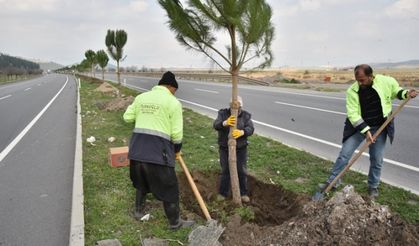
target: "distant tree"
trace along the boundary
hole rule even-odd
[[[96,52],[96,59],[98,63],[102,70],[102,79],[104,82],[104,70],[108,63],[109,59],[109,58],[105,51],[104,50],[100,50]]]
[[[147,67],[143,65],[141,69],[141,72],[148,72],[148,68]]]
[[[108,30],[105,40],[106,47],[107,45],[109,55],[117,62],[117,72],[118,84],[121,84],[120,79],[120,70],[119,65],[120,61],[123,61],[126,57],[127,56],[123,57],[123,48],[125,45],[127,41],[127,33],[123,30],[118,30],[114,31],[112,30]]]
[[[159,4],[166,10],[170,29],[176,34],[176,39],[183,45],[189,49],[201,52],[222,68],[225,71],[232,75],[232,115],[237,116],[239,105],[237,101],[238,88],[237,88],[238,74],[243,65],[254,59],[260,59],[255,67],[260,68],[270,66],[273,59],[271,48],[271,43],[274,36],[274,28],[271,22],[272,13],[271,8],[264,0],[188,0],[189,8],[184,8],[179,0],[159,0]],[[236,142],[230,133],[237,127],[235,126],[230,128],[229,142],[229,167],[231,178],[233,201],[236,204],[241,205],[236,162]],[[224,54],[218,47],[223,47],[223,45],[216,45],[217,35],[221,32],[226,32],[229,36],[229,43],[225,45],[227,49]],[[224,66],[221,64],[228,64]]]
[[[39,74],[40,69],[40,65],[38,64],[24,59],[11,56],[0,53],[0,70],[4,75],[5,73],[8,77],[11,76],[16,75],[16,77],[19,75],[32,73],[30,74]]]
[[[86,59],[84,59],[81,63],[76,66],[76,70],[79,72],[84,72],[90,69],[91,67],[91,66],[90,62]]]
[[[85,53],[85,55],[86,59],[89,64],[91,68],[91,72],[93,77],[95,77],[95,67],[97,63],[96,57],[96,53],[92,50],[87,50]]]

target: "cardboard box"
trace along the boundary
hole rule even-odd
[[[128,151],[128,146],[123,146],[125,147],[118,147],[110,148],[109,151],[108,156],[109,164],[113,167],[129,166]]]

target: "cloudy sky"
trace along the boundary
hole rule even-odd
[[[199,53],[187,51],[174,40],[174,33],[169,30],[165,13],[155,0],[0,0],[0,52],[18,56],[57,62],[64,65],[80,62],[84,57],[84,52],[89,49],[97,50],[105,48],[104,41],[107,29],[124,29],[128,34],[128,40],[125,50],[127,57],[121,66],[172,67],[208,67],[212,66],[208,59]],[[294,66],[300,67],[319,66],[348,66],[360,63],[381,62],[393,62],[419,58],[419,0],[266,0],[271,5],[274,14],[272,20],[275,27],[275,39],[272,45],[274,57],[273,67]]]

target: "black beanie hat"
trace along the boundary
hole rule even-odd
[[[158,84],[159,85],[169,85],[177,89],[178,89],[178,84],[175,78],[175,76],[172,72],[168,71],[169,72],[164,73],[161,79]]]

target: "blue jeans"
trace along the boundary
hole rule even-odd
[[[228,156],[228,148],[219,147],[219,151],[220,157],[221,173],[219,193],[224,196],[227,197],[230,190],[231,185],[229,169]],[[237,169],[239,181],[240,193],[241,196],[247,195],[248,190],[247,189],[247,146],[242,148],[236,149],[237,165]]]
[[[383,160],[384,152],[387,136],[386,129],[376,138],[376,142],[370,145],[369,146],[370,164],[368,178],[368,188],[377,188],[379,185],[381,173],[381,169],[383,164]],[[343,170],[348,163],[353,154],[359,145],[365,140],[365,136],[359,132],[357,132],[346,140],[343,144],[339,155],[333,166],[332,172],[330,176],[326,182],[331,183],[336,176]],[[379,127],[372,127],[370,130],[372,135],[377,131]],[[341,180],[337,180],[339,181],[335,184],[339,184]]]

